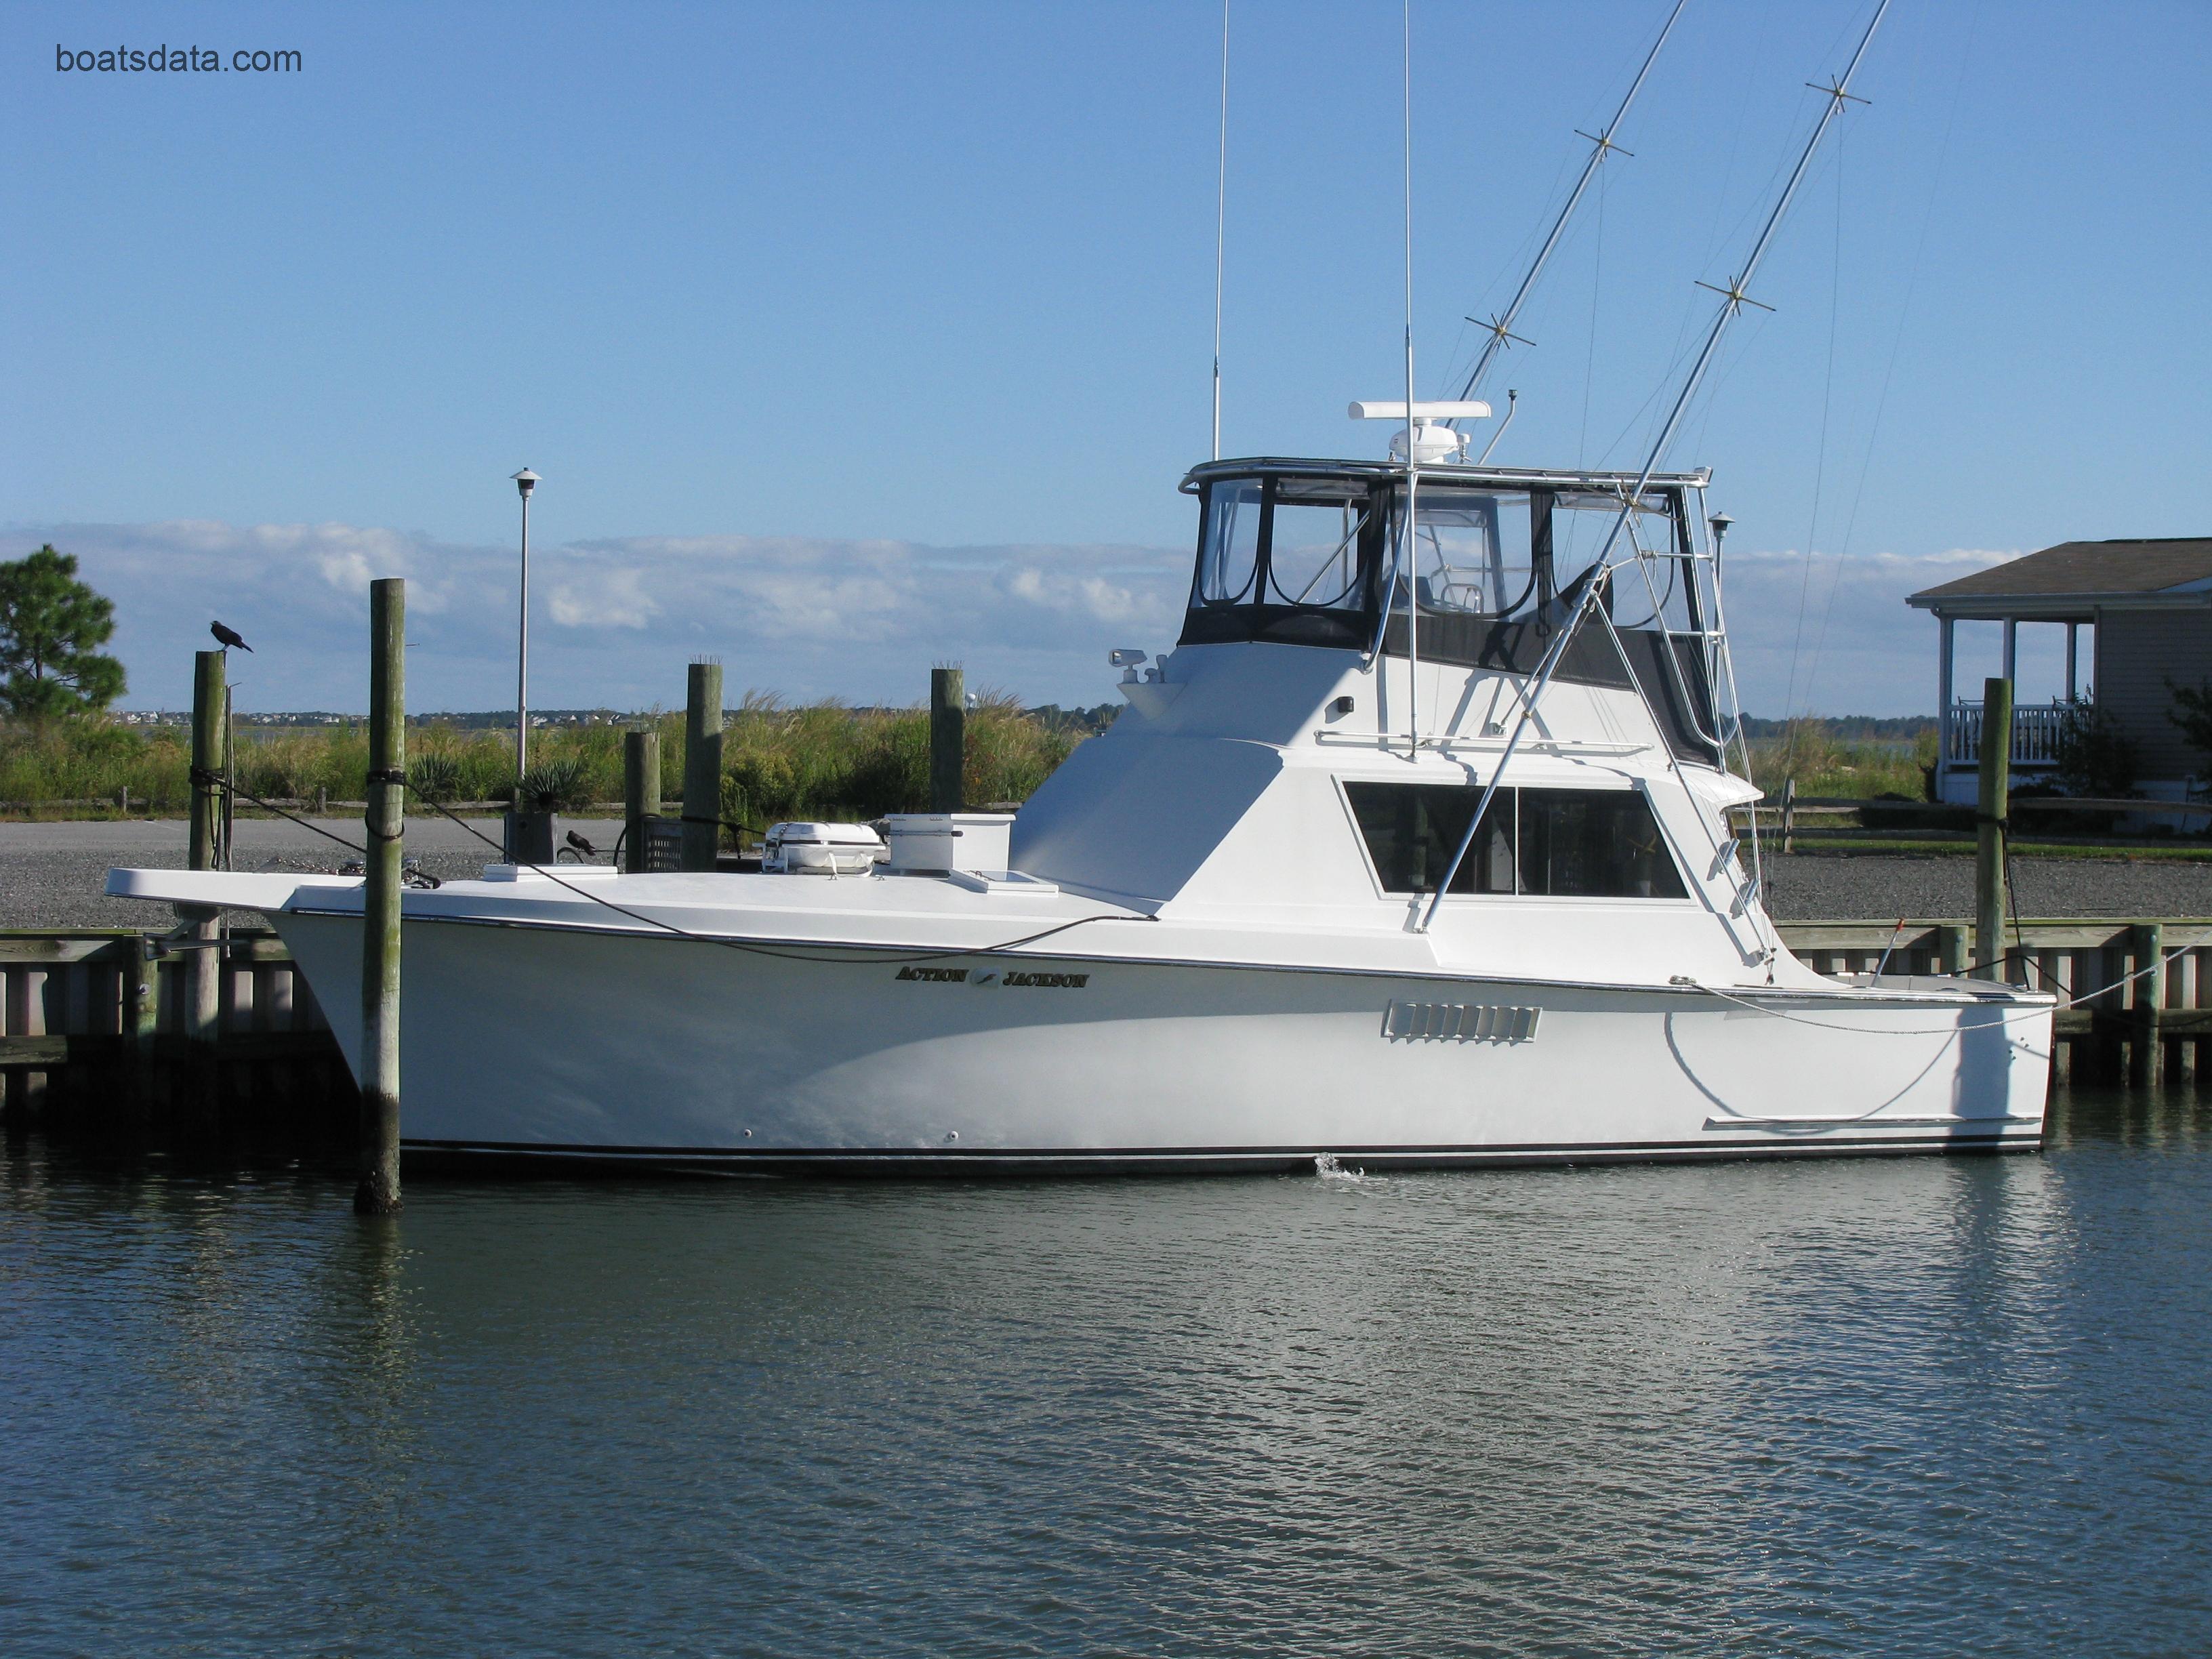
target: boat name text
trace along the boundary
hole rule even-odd
[[[970,981],[970,969],[902,966],[895,976],[896,980],[944,983],[969,983],[980,988],[995,982],[1010,988],[1086,988],[1088,973],[1010,971],[1004,974],[986,973]]]

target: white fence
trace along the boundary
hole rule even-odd
[[[2056,767],[2061,732],[2071,703],[2057,702],[2014,707],[2011,736],[2011,763],[2015,769],[2048,769]],[[1947,761],[1962,764],[1978,763],[1984,720],[1984,704],[1979,701],[1960,700],[1954,704],[1947,721]]]

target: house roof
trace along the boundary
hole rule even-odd
[[[2142,600],[2168,594],[2176,599],[2202,599],[2203,585],[2212,584],[2212,537],[2069,542],[2062,544],[1913,594],[1908,603],[1923,609],[1951,610],[1966,605],[1979,609],[2014,601],[2037,607],[2057,600]]]

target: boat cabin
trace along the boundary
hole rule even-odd
[[[1079,749],[1024,806],[1012,828],[1012,867],[1071,891],[1198,922],[1308,926],[1389,937],[1426,928],[1434,900],[1435,947],[1464,967],[1566,974],[1599,924],[1620,948],[1729,975],[1776,955],[1725,815],[1757,791],[1727,771],[1716,702],[1727,702],[1725,646],[1699,472],[1651,477],[1434,464],[1411,480],[1397,463],[1258,458],[1201,464],[1182,483],[1200,507],[1192,582],[1176,650],[1141,674],[1142,651],[1114,652],[1131,714]],[[1549,661],[1549,681],[1524,742],[1510,734],[1532,678]],[[1552,658],[1578,606],[1584,619]]]

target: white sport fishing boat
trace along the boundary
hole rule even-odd
[[[1755,860],[1727,815],[1757,797],[1720,739],[1729,678],[1718,548],[1704,514],[1707,475],[1537,471],[1443,463],[1420,467],[1411,568],[1393,575],[1410,470],[1398,464],[1266,459],[1201,465],[1183,483],[1200,508],[1196,568],[1181,641],[1142,673],[1123,651],[1125,710],[1010,818],[894,819],[890,863],[793,863],[791,873],[642,874],[506,866],[404,896],[404,1127],[410,1152],[757,1168],[1107,1169],[1469,1164],[2036,1147],[2042,1134],[2054,999],[1977,979],[1815,975],[1784,948],[1760,902]],[[264,911],[299,961],[357,1069],[362,883],[330,876],[116,870],[110,893]],[[1607,576],[1593,557],[1625,507],[1634,555]]]
[[[1454,422],[1488,415],[1470,396],[1583,190],[1578,184],[1458,403],[1424,404],[1407,400],[1353,410],[1403,422],[1391,460],[1215,459],[1184,478],[1199,509],[1195,568],[1180,641],[1166,654],[1114,651],[1128,708],[1011,817],[894,817],[885,864],[837,826],[787,826],[765,873],[671,874],[504,866],[404,898],[403,1141],[411,1153],[762,1170],[1184,1170],[1469,1165],[2036,1148],[2043,1133],[2055,998],[1978,979],[1814,974],[1785,949],[1762,907],[1757,843],[1735,836],[1729,813],[1754,800],[1723,623],[1721,539],[1705,507],[1709,476],[1658,465],[1826,125],[1849,96],[1847,70],[1717,318],[1639,471],[1559,471],[1469,465]],[[264,912],[302,966],[359,1078],[363,882],[333,877],[117,869],[110,894]]]

